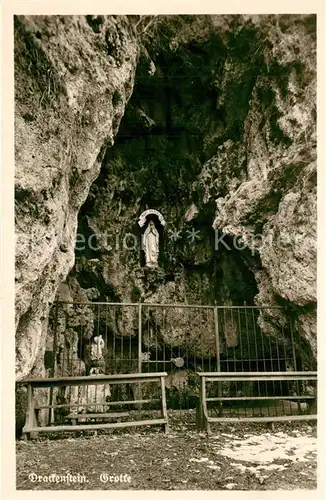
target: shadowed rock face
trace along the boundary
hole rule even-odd
[[[141,296],[146,301],[234,304],[248,303],[288,305],[292,311],[299,349],[306,349],[306,341],[316,356],[316,336],[315,315],[316,249],[315,16],[163,16],[154,23],[148,19],[136,29],[141,32],[142,52],[137,67],[138,45],[129,19],[117,16],[92,19],[83,17],[19,18],[16,23],[16,152],[17,246],[16,250],[17,376],[42,371],[49,309],[59,285],[67,279],[69,297],[121,301],[138,301]],[[121,243],[128,232],[141,239],[137,219],[145,208],[155,208],[163,214],[167,224],[160,242],[159,268],[148,274],[141,269],[139,246],[126,250]],[[259,321],[264,333],[273,334],[285,321],[280,312],[260,317]],[[79,231],[86,239],[93,235],[95,247],[76,250],[76,264],[73,268],[77,223]],[[174,329],[167,343],[186,319],[181,315],[174,318]],[[124,325],[124,334],[133,335],[134,325],[131,317]],[[216,234],[223,235],[230,250],[221,244],[216,250]],[[192,246],[188,236],[192,228],[201,232]],[[175,241],[168,236],[178,230],[182,237]]]
[[[76,265],[69,278],[86,290],[95,288],[96,298],[123,301],[143,299],[154,302],[171,302],[235,304],[250,303],[288,306],[294,318],[295,333],[302,352],[307,349],[307,341],[316,357],[315,305],[316,254],[315,20],[313,16],[201,16],[177,21],[165,20],[163,34],[158,27],[151,41],[157,41],[154,48],[148,43],[148,57],[139,61],[135,91],[128,105],[114,147],[107,151],[101,171],[79,216],[79,232],[87,237],[94,235],[97,246],[92,252],[89,248],[76,251]],[[139,264],[139,246],[127,251],[122,245],[124,234],[133,233],[140,239],[137,218],[148,207],[160,210],[167,221],[162,240],[159,270],[143,274]],[[287,320],[280,311],[267,310],[258,320],[264,332],[272,335]],[[195,325],[198,319],[195,312],[193,318],[174,315],[168,342],[175,343],[175,333],[187,323]],[[193,245],[187,237],[193,228],[200,233]],[[130,321],[123,334],[132,335],[135,327]],[[181,236],[176,242],[170,237],[172,231],[179,231]],[[198,336],[198,328],[193,328],[193,337]],[[224,240],[216,247],[216,237]]]
[[[132,92],[138,53],[138,46],[130,20],[125,17],[104,16],[96,19],[82,16],[20,16],[15,19],[15,94],[16,102],[15,125],[16,263],[16,321],[17,377],[21,378],[29,373],[42,371],[49,310],[59,286],[73,265],[78,212],[87,197],[90,186],[99,174],[101,163],[106,147],[113,144],[126,104]]]
[[[244,172],[226,177],[226,194],[222,196],[214,185],[217,208],[214,227],[230,237],[239,239],[251,252],[259,266],[252,267],[258,287],[258,293],[255,298],[256,304],[287,304],[294,314],[297,333],[307,341],[316,357],[316,232],[317,215],[316,160],[316,113],[315,34],[313,30],[313,18],[305,17],[291,24],[276,23],[269,26],[267,30],[268,44],[263,50],[262,66],[253,86],[247,115],[244,122],[243,142],[230,144],[229,153],[234,156],[245,147],[246,160]],[[210,164],[216,169],[223,168],[217,154]],[[213,176],[210,168],[210,179],[203,181],[209,196]],[[264,329],[266,318],[260,317]]]

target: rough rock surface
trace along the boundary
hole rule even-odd
[[[49,16],[20,16],[15,18],[15,92],[16,104],[15,123],[16,267],[16,337],[17,357],[16,370],[18,379],[32,372],[41,373],[42,369],[49,312],[59,285],[65,279],[73,264],[78,212],[87,197],[90,186],[100,172],[101,162],[107,146],[112,145],[128,100],[132,92],[139,48],[130,20],[123,16]]]
[[[315,316],[316,294],[316,119],[315,16],[213,16],[204,19],[199,16],[174,25],[165,19],[165,32],[170,34],[170,43],[166,47],[158,29],[150,40],[157,43],[152,50],[148,45],[149,59],[139,61],[137,91],[130,100],[115,147],[104,158],[102,170],[80,214],[80,232],[87,237],[94,236],[95,248],[78,251],[76,267],[71,275],[85,288],[96,286],[99,298],[122,301],[134,301],[142,297],[145,301],[230,304],[255,303],[259,305],[287,305],[293,315],[296,338],[307,340],[316,357],[316,327]],[[148,207],[160,209],[168,223],[164,231],[161,252],[161,270],[144,274],[139,263],[139,229],[136,222],[140,213]],[[273,334],[289,320],[280,311],[270,309],[258,320],[265,334]],[[177,330],[184,329],[184,323],[196,324],[197,318],[175,313],[169,337],[164,340],[172,345],[178,340]],[[127,233],[135,234],[137,244],[128,249],[122,244]],[[132,335],[135,330],[133,321],[130,317],[123,334]],[[201,232],[194,242],[189,241],[189,231],[194,229]],[[230,250],[222,244],[216,247],[216,238],[223,237]],[[175,242],[170,235],[176,231],[181,233]],[[198,339],[198,328],[193,328],[193,337]],[[209,322],[204,322],[207,331]]]
[[[262,269],[254,269],[259,292],[255,299],[257,304],[277,304],[281,298],[300,312],[297,322],[299,334],[307,340],[316,356],[316,318],[313,313],[316,303],[316,235],[317,223],[316,152],[316,110],[315,35],[304,23],[285,26],[279,23],[268,27],[268,37],[273,46],[264,52],[267,74],[259,75],[252,92],[250,108],[244,124],[244,141],[247,161],[245,174],[230,176],[227,180],[227,194],[221,197],[216,189],[217,210],[214,227],[233,239],[240,248],[246,247],[259,259]],[[271,70],[277,64],[281,66],[287,76],[285,80],[275,76]],[[244,150],[242,144],[232,144],[233,156]],[[272,137],[276,126],[278,130],[278,140]],[[242,163],[238,160],[234,166],[240,168]],[[271,97],[262,99],[268,91]],[[216,157],[217,168],[221,160]]]
[[[168,302],[236,304],[250,303],[288,305],[293,314],[296,339],[303,353],[309,345],[316,357],[316,203],[315,16],[189,16],[152,20],[146,19],[141,23],[143,51],[137,66],[136,88],[125,110],[134,83],[138,46],[128,19],[116,17],[92,19],[81,18],[18,18],[16,25],[16,72],[17,276],[17,377],[42,370],[49,310],[59,284],[64,281],[74,262],[74,246],[78,218],[78,234],[84,236],[85,245],[76,244],[76,263],[66,282],[66,297],[135,302],[139,300]],[[167,222],[161,241],[160,270],[146,273],[140,263],[138,216],[149,207],[162,212]],[[270,310],[258,319],[264,333],[273,335],[288,320],[280,311]],[[172,345],[178,342],[178,327],[183,330],[187,319],[179,312],[174,317],[174,327],[164,340]],[[117,326],[119,335],[133,335],[135,331],[134,317],[126,315]],[[72,311],[68,316],[69,328],[78,330],[81,321]],[[229,249],[216,247],[216,234],[225,236]],[[127,233],[135,235],[138,244],[126,248]],[[201,320],[198,315],[192,334],[197,339]],[[188,231],[200,231],[199,238],[191,242]],[[113,140],[123,114],[123,119],[113,147]],[[92,317],[87,310],[87,321],[91,329]],[[181,235],[175,241],[170,235],[176,231]],[[235,334],[229,329],[230,343]]]

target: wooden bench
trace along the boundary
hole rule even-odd
[[[83,376],[55,378],[36,379],[25,379],[17,383],[27,385],[27,404],[26,421],[23,430],[23,436],[30,438],[35,438],[39,432],[50,432],[110,429],[141,426],[158,425],[162,425],[166,433],[168,432],[168,423],[165,388],[165,382],[166,372],[160,372],[156,373],[147,373]],[[35,388],[42,388],[67,387],[77,386],[110,385],[140,383],[158,382],[160,385],[160,399],[144,399],[128,401],[109,401],[98,404],[90,403],[86,404],[71,404],[67,403],[63,404],[35,405]],[[162,417],[157,419],[133,420],[124,422],[118,421],[118,422],[87,424],[88,423],[76,424],[79,419],[89,419],[102,420],[119,419],[130,416],[128,412],[84,413],[71,413],[65,417],[71,420],[71,424],[59,425],[38,426],[36,415],[36,411],[43,409],[71,408],[76,407],[87,406],[91,407],[98,406],[106,407],[123,405],[152,403],[160,401]]]
[[[273,416],[256,416],[248,417],[244,416],[234,417],[224,417],[221,410],[218,417],[208,416],[207,403],[212,402],[234,401],[245,400],[257,401],[262,400],[276,400],[280,399],[285,400],[289,399],[298,400],[312,400],[313,404],[316,400],[316,394],[313,396],[297,396],[289,397],[283,396],[229,397],[222,397],[221,382],[264,381],[298,381],[302,380],[307,381],[317,381],[317,372],[307,372],[196,372],[200,379],[200,395],[198,401],[196,413],[196,421],[198,429],[205,430],[209,435],[210,431],[210,423],[215,422],[269,422],[299,420],[312,420],[317,419],[317,414]],[[207,388],[206,384],[209,382],[218,382],[218,397],[206,397]]]

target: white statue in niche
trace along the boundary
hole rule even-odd
[[[159,234],[157,230],[153,221],[149,221],[148,226],[143,236],[143,248],[145,253],[146,265],[148,267],[157,267],[158,263],[159,245]]]
[[[105,345],[102,335],[101,335],[94,337],[92,346],[91,347],[91,360],[93,361],[97,360],[101,360],[103,359],[103,355],[102,351]]]

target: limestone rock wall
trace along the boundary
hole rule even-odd
[[[228,144],[229,154],[233,159],[234,174],[227,174],[225,187],[228,194],[222,195],[221,185],[215,186],[211,179],[207,180],[207,170],[213,170],[204,166],[202,180],[210,197],[209,188],[214,187],[217,207],[214,227],[231,238],[241,248],[246,247],[255,258],[257,264],[253,268],[259,292],[255,298],[256,304],[287,304],[294,313],[298,334],[306,340],[316,356],[316,232],[317,228],[316,111],[316,81],[315,34],[305,22],[285,26],[279,23],[268,28],[268,37],[273,46],[266,46],[263,52],[266,67],[257,78],[252,91],[249,110],[245,120],[243,142]],[[224,164],[219,153],[211,163],[216,172]],[[246,162],[242,165],[240,155],[245,151]],[[264,326],[264,317],[260,322]],[[278,64],[279,70],[274,72]]]
[[[316,29],[314,16],[189,16],[183,20],[163,19],[153,32],[148,29],[147,56],[140,59],[137,71],[137,87],[127,108],[115,146],[109,150],[103,161],[101,174],[93,186],[79,217],[79,231],[87,237],[94,236],[95,248],[76,252],[77,260],[72,275],[86,289],[95,286],[99,298],[122,301],[174,302],[236,304],[250,303],[288,306],[293,319],[296,338],[303,353],[307,350],[307,342],[316,357],[316,235]],[[161,252],[160,272],[144,273],[140,266],[138,215],[148,207],[162,211],[167,222]],[[270,309],[258,320],[265,334],[274,334],[290,320],[281,313]],[[177,314],[166,342],[174,344],[176,337],[173,332],[191,320]],[[129,232],[136,237],[137,244],[130,249],[123,246],[123,239]],[[123,331],[132,335],[135,329],[131,320]],[[216,246],[216,236],[225,238],[226,245]],[[191,243],[189,230],[198,231],[198,237]],[[172,232],[180,233],[175,241],[171,236]],[[193,334],[195,339],[199,330],[195,327]]]
[[[316,16],[272,16],[160,16],[139,22],[136,34],[131,19],[122,16],[78,17],[18,17],[15,22],[16,103],[16,299],[17,377],[42,372],[50,309],[60,283],[67,282],[66,297],[93,300],[168,302],[235,304],[251,303],[288,305],[292,314],[297,344],[303,354],[309,347],[316,357],[316,111],[315,107],[316,75]],[[140,232],[136,220],[147,207],[162,211],[167,224],[161,239],[160,267],[157,272],[145,273],[140,262]],[[270,310],[258,319],[264,333],[273,335],[288,319],[279,312]],[[174,329],[167,330],[165,342],[176,345],[179,326],[183,330],[187,319],[180,313],[174,317]],[[127,315],[117,327],[117,334],[135,335],[134,318]],[[73,331],[81,323],[75,313],[68,317]],[[216,233],[223,236],[230,250],[223,246],[216,248]],[[127,233],[135,235],[138,244],[125,247]],[[75,245],[76,232],[84,238],[85,246]],[[195,318],[194,339],[200,330],[200,318]],[[191,230],[200,231],[194,242],[189,238]]]
[[[16,240],[16,370],[18,379],[32,372],[42,374],[49,311],[60,283],[64,281],[74,262],[74,250],[79,209],[86,199],[91,185],[100,172],[101,162],[106,148],[113,144],[127,102],[132,92],[139,49],[137,40],[130,20],[123,16],[17,16],[15,20],[15,158]]]

